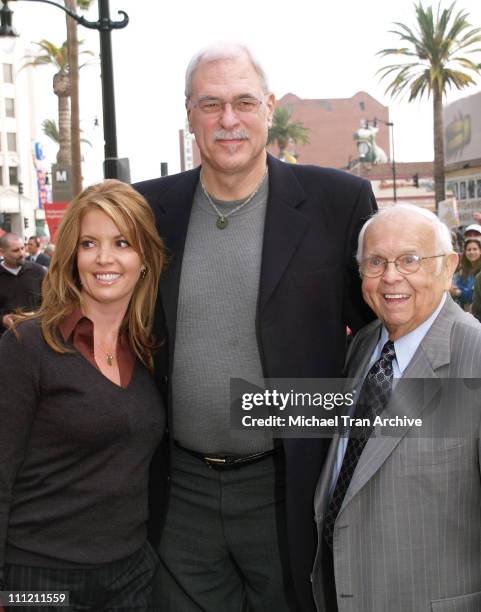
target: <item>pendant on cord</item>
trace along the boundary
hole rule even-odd
[[[218,229],[222,230],[226,228],[228,224],[228,220],[226,217],[222,216],[217,218],[216,225]]]

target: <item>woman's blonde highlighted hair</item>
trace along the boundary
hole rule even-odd
[[[68,352],[59,330],[62,320],[78,307],[82,308],[81,286],[77,266],[77,256],[82,219],[89,210],[98,209],[105,213],[115,224],[121,233],[139,255],[146,270],[136,285],[119,332],[127,332],[133,352],[148,368],[152,370],[154,341],[151,335],[159,279],[164,263],[164,246],[156,230],[154,216],[145,199],[128,184],[113,179],[109,179],[85,189],[70,203],[58,229],[56,247],[42,288],[43,298],[40,309],[33,316],[40,319],[43,336],[50,347],[57,352]],[[16,319],[21,320],[29,317],[21,316]]]

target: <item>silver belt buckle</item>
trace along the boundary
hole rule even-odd
[[[226,459],[225,458],[204,456],[204,460],[207,464],[222,465],[226,463]]]

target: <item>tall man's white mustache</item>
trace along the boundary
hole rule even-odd
[[[246,129],[242,129],[230,131],[223,129],[217,129],[214,133],[214,140],[240,140],[249,139],[249,133]]]

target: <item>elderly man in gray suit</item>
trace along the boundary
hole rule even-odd
[[[481,612],[481,480],[480,476],[481,368],[481,325],[453,302],[448,293],[457,261],[447,228],[431,213],[410,205],[399,205],[379,213],[367,222],[360,233],[358,257],[364,298],[379,318],[358,332],[348,353],[346,373],[358,390],[358,400],[351,417],[363,421],[349,421],[344,431],[334,437],[315,495],[315,512],[318,531],[318,550],[312,575],[314,597],[319,612]],[[397,423],[395,431],[384,425]]]

